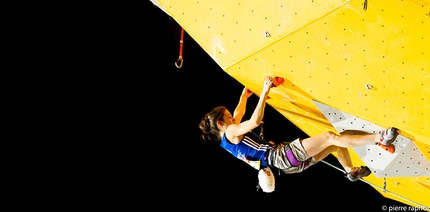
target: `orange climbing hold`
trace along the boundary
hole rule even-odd
[[[277,87],[283,83],[284,81],[285,80],[281,77],[274,77],[274,80],[273,87]]]
[[[384,145],[378,142],[377,145],[384,149],[386,151],[390,153],[394,153],[395,151],[395,146],[392,144],[388,145]]]

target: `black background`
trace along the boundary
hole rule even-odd
[[[179,44],[181,28],[174,20],[149,1],[84,3],[65,1],[48,14],[41,14],[44,20],[32,22],[40,39],[29,40],[31,53],[40,56],[33,64],[44,69],[28,76],[43,79],[28,94],[29,103],[33,106],[29,111],[30,125],[39,127],[30,135],[43,140],[30,145],[35,150],[24,168],[31,178],[25,180],[27,187],[24,195],[33,208],[53,209],[61,211],[65,209],[113,209],[117,211],[179,210],[192,211],[250,211],[278,209],[358,211],[364,210],[381,211],[383,206],[403,206],[404,204],[385,198],[373,188],[363,182],[349,182],[341,172],[323,163],[319,163],[299,175],[276,175],[276,191],[269,194],[256,190],[257,181],[257,171],[220,149],[217,143],[205,142],[201,139],[198,125],[201,117],[215,106],[226,105],[232,112],[244,87],[221,69],[186,32],[183,50],[184,64],[179,70],[174,64],[179,55]],[[277,142],[308,136],[268,105],[265,114],[265,139]],[[248,102],[248,118],[256,104],[257,96],[253,95]],[[331,155],[325,160],[340,168],[336,159]]]

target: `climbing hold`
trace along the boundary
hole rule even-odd
[[[386,151],[390,153],[394,153],[395,151],[395,146],[392,144],[388,145],[384,145],[378,142],[377,145],[384,149]]]
[[[283,83],[284,81],[285,80],[281,77],[274,77],[274,82],[272,87],[277,87]]]
[[[365,84],[366,89],[371,90],[372,90],[373,86],[369,84]]]
[[[272,89],[273,87],[277,87],[283,83],[284,83],[284,79],[281,77],[274,77],[274,81],[272,85]],[[266,98],[267,100],[271,98],[269,96],[268,95]]]

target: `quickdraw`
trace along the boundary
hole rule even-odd
[[[178,68],[181,68],[183,63],[183,56],[182,58],[183,47],[184,31],[183,27],[181,30],[180,44],[179,55],[179,56],[178,60],[175,62],[175,66]]]

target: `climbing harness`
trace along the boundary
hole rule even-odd
[[[180,42],[179,57],[177,61],[176,60],[175,65],[177,68],[181,68],[183,63],[183,56],[182,58],[183,47],[184,31],[183,27],[181,30]]]

